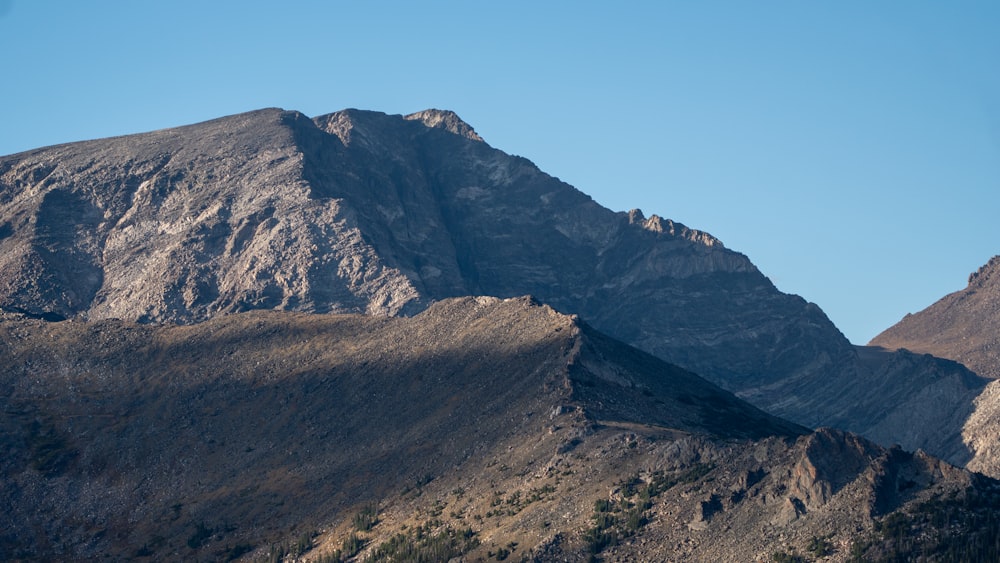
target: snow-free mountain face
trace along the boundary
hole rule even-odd
[[[49,319],[118,319],[148,323],[195,323],[232,313],[257,309],[384,316],[413,315],[444,298],[471,295],[506,297],[530,295],[560,311],[579,315],[597,329],[701,375],[774,414],[808,426],[833,425],[911,449],[921,448],[961,464],[970,457],[953,413],[969,406],[984,383],[969,374],[916,358],[892,361],[897,355],[861,357],[817,306],[778,291],[746,256],[728,249],[710,235],[642,211],[613,212],[521,158],[493,149],[453,112],[430,110],[403,117],[351,109],[311,119],[295,111],[267,109],[184,127],[131,136],[59,145],[0,158],[0,308]],[[892,390],[893,400],[880,400],[872,389]]]
[[[1000,378],[1000,256],[995,256],[975,272],[970,274],[967,287],[944,297],[920,312],[906,315],[903,319],[874,338],[870,344],[891,349],[905,348],[920,353],[927,353],[961,362],[979,375],[993,379]]]
[[[1000,507],[996,483],[922,454],[887,449],[834,429],[814,433],[766,414],[695,375],[597,332],[583,322],[526,298],[465,297],[440,301],[411,318],[256,311],[227,315],[189,326],[162,326],[115,320],[52,323],[7,313],[0,321],[0,442],[1,560],[280,560],[286,554],[324,561],[450,560],[495,561],[501,550],[527,560],[744,561],[770,559],[774,553],[824,552],[836,562],[860,555],[949,553],[980,554],[1000,533],[992,512]]]
[[[45,148],[0,158],[0,496],[0,559],[278,560],[289,554],[327,561],[467,558],[471,560],[757,560],[804,553],[835,559],[948,553],[971,558],[996,557],[998,484],[921,453],[883,448],[839,429],[810,432],[773,414],[813,426],[827,423],[964,462],[969,456],[959,428],[983,381],[957,364],[912,353],[852,348],[817,306],[778,291],[746,258],[708,235],[654,215],[612,212],[524,160],[493,149],[452,112],[430,110],[403,117],[352,109],[311,119],[299,113],[270,108],[177,129]],[[691,372],[695,372],[771,411],[770,415]]]
[[[610,212],[579,191],[541,172],[528,161],[491,148],[453,114],[428,110],[407,118],[351,109],[311,120],[298,113],[272,109],[149,134],[56,146],[0,159],[0,220],[3,227],[0,306],[88,319],[117,318],[147,322],[195,322],[228,312],[263,309],[391,315],[416,313],[435,300],[458,295],[485,294],[504,297],[528,294],[692,367],[730,378],[770,378],[773,371],[794,372],[821,361],[809,341],[824,340],[824,349],[841,355],[850,349],[822,313],[799,298],[779,293],[745,256],[726,249],[713,237],[658,217]],[[781,345],[780,359],[759,353]],[[710,362],[697,349],[722,351]]]
[[[993,380],[975,399],[971,409],[963,409],[963,439],[975,456],[967,463],[970,468],[994,476],[1000,476],[1000,444],[996,438],[1000,433],[1000,382],[996,381],[1000,374],[1000,256],[995,256],[969,276],[967,287],[942,298],[924,310],[907,316],[872,340],[871,345],[892,349],[905,349],[950,359],[963,364],[979,375]]]

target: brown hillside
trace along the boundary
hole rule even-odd
[[[889,545],[878,523],[931,499],[946,503],[927,514],[953,509],[970,523],[948,531],[968,542],[995,532],[977,515],[1000,504],[992,495],[993,484],[926,456],[888,450],[836,430],[812,433],[763,413],[692,374],[597,333],[587,325],[528,299],[463,298],[439,302],[413,318],[256,312],[224,316],[191,326],[149,326],[114,320],[49,323],[8,314],[0,324],[0,375],[2,503],[0,559],[277,560],[285,555],[316,560],[398,560],[402,549],[436,560],[485,561],[511,557],[535,560],[755,560],[780,552],[805,552],[819,536],[835,560],[844,560],[852,549],[875,553]],[[932,550],[946,541],[915,513],[907,528],[921,550]],[[972,494],[979,504],[962,504]]]
[[[993,379],[1000,378],[1000,256],[996,256],[969,277],[967,287],[944,297],[922,311],[906,315],[903,319],[874,338],[870,344],[891,349],[903,348],[922,353],[926,353],[960,362],[979,374]]]
[[[569,441],[594,417],[621,422],[660,424],[683,431],[731,437],[799,433],[801,429],[765,414],[695,376],[583,328],[572,319],[525,299],[466,298],[441,302],[415,318],[390,319],[361,316],[317,316],[260,312],[222,317],[194,326],[155,327],[110,320],[92,323],[15,320],[0,322],[2,349],[3,462],[6,540],[4,552],[91,557],[103,553],[127,554],[153,543],[160,554],[186,553],[183,540],[203,525],[220,531],[219,543],[275,538],[303,526],[317,526],[346,507],[392,495],[408,483],[500,454],[505,446],[526,440]]]

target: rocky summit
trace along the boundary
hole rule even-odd
[[[462,295],[533,296],[560,311],[580,315],[599,330],[703,376],[770,412],[809,426],[837,426],[910,449],[922,448],[960,464],[973,456],[953,419],[986,384],[956,367],[945,374],[939,364],[919,358],[859,354],[816,305],[778,291],[746,256],[728,249],[711,235],[642,211],[613,212],[523,159],[494,149],[452,111],[429,110],[405,116],[350,109],[311,119],[295,111],[266,109],[184,127],[131,136],[66,144],[0,158],[0,309],[48,319],[119,319],[144,323],[196,323],[225,314],[258,309],[385,316],[416,314],[438,300]],[[895,401],[871,401],[871,386],[894,390]]]

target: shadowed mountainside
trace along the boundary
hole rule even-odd
[[[157,327],[110,320],[87,323],[8,320],[1,323],[4,432],[5,529],[15,532],[8,554],[33,543],[44,558],[61,553],[88,557],[111,552],[123,554],[154,542],[157,535],[177,540],[203,524],[241,541],[251,536],[277,536],[292,526],[317,525],[344,507],[397,493],[406,483],[500,454],[520,441],[544,439],[552,450],[579,439],[586,420],[604,419],[732,438],[799,434],[805,430],[767,415],[694,375],[596,333],[570,318],[526,299],[467,298],[442,302],[413,318],[390,319],[367,316],[312,316],[261,312],[224,316],[195,326]],[[156,550],[182,550],[184,545],[166,543]]]
[[[880,523],[904,507],[915,531],[938,528],[917,518],[934,498],[977,522],[979,509],[960,500],[974,496],[988,509],[998,505],[992,483],[928,457],[890,450],[833,430],[813,434],[756,409],[694,375],[605,336],[577,320],[528,299],[462,298],[439,302],[413,318],[254,312],[223,316],[192,326],[139,325],[117,320],[48,323],[8,313],[0,324],[0,392],[4,513],[0,549],[1,558],[271,560],[289,552],[313,560],[346,558],[347,551],[392,561],[385,553],[406,545],[434,556],[466,554],[468,560],[495,559],[501,548],[542,560],[585,560],[591,553],[626,559],[753,559],[786,550],[804,550],[820,536],[840,561],[853,549],[875,552],[886,542]],[[920,549],[937,549],[944,536],[924,534]],[[994,532],[987,527],[963,532],[970,538]]]

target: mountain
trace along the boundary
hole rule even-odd
[[[439,301],[411,318],[259,311],[223,315],[188,326],[139,324],[120,320],[48,322],[9,312],[0,319],[0,409],[2,500],[0,558],[7,560],[278,560],[288,554],[310,560],[401,560],[403,552],[436,560],[501,560],[511,556],[531,560],[754,560],[780,553],[826,553],[829,560],[845,560],[852,553],[993,553],[1000,528],[987,516],[1000,506],[1000,484],[920,454],[885,448],[833,429],[814,433],[761,412],[693,374],[601,334],[575,316],[561,314],[529,298],[464,297]]]
[[[921,353],[926,353],[960,362],[978,374],[993,379],[1000,378],[1000,256],[995,256],[983,266],[969,276],[967,288],[948,295],[916,314],[908,314],[896,324],[879,334],[871,341],[870,345],[893,349],[903,348]]]
[[[196,323],[239,312],[264,309],[318,313],[360,313],[377,316],[411,316],[444,299],[472,294],[508,298],[528,294],[564,313],[578,314],[596,329],[700,375],[770,412],[810,427],[835,426],[912,450],[921,448],[961,465],[972,457],[953,414],[969,407],[986,382],[960,367],[913,355],[858,353],[816,305],[778,291],[746,256],[728,249],[711,235],[642,211],[613,212],[523,159],[494,149],[452,111],[428,110],[404,117],[351,109],[311,119],[295,111],[266,109],[189,126],[124,137],[66,144],[0,158],[0,308],[45,319],[122,320],[144,323]],[[870,389],[892,390],[893,401],[877,400]]]
[[[452,113],[429,111],[405,117],[351,110],[310,119],[296,112],[263,110],[196,125],[140,135],[53,147],[0,159],[3,229],[2,306],[86,319],[118,318],[146,322],[196,322],[224,313],[263,308],[317,312],[356,312],[380,315],[413,314],[437,299],[462,295],[535,296],[561,310],[582,314],[596,325],[693,367],[734,377],[752,377],[783,363],[786,372],[816,361],[807,336],[824,341],[837,332],[817,307],[776,291],[744,255],[727,250],[713,237],[658,217],[608,212],[579,191],[545,174],[529,162],[491,148]],[[784,344],[780,361],[760,357],[777,342]],[[726,349],[712,362],[688,350]],[[663,325],[675,327],[665,339]],[[844,343],[836,353],[851,353]]]
[[[870,345],[893,349],[906,349],[951,359],[967,366],[980,375],[994,380],[974,400],[973,409],[963,412],[963,438],[975,456],[967,463],[970,468],[995,477],[1000,477],[1000,448],[995,437],[1000,435],[1000,382],[995,381],[1000,375],[1000,276],[1000,256],[994,256],[983,266],[969,276],[967,288],[946,296],[922,311],[907,315],[899,322],[874,338]]]

